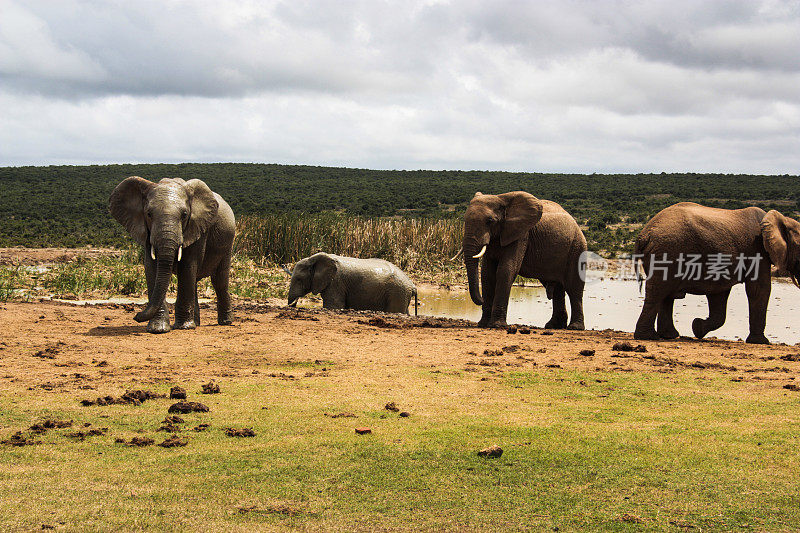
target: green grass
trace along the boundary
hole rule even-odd
[[[16,297],[23,297],[21,290],[25,288],[24,281],[24,275],[22,271],[22,265],[17,264],[10,266],[0,266],[0,301],[5,302]]]
[[[799,401],[779,394],[749,395],[723,377],[700,380],[688,372],[684,375],[548,372],[516,373],[493,383],[491,400],[470,396],[464,383],[475,376],[448,376],[407,368],[407,381],[393,383],[394,390],[413,387],[413,414],[405,420],[380,408],[386,400],[385,388],[372,383],[355,394],[345,394],[325,379],[223,381],[223,394],[197,398],[212,406],[211,414],[185,415],[189,427],[201,421],[213,424],[206,433],[188,433],[191,442],[185,449],[127,448],[113,443],[113,436],[151,435],[160,440],[163,434],[154,432],[170,401],[157,399],[138,407],[78,407],[76,394],[50,394],[46,406],[33,393],[0,399],[2,427],[19,427],[39,417],[59,416],[110,428],[110,435],[75,443],[53,431],[42,437],[44,445],[4,450],[0,457],[0,515],[5,526],[27,528],[58,520],[82,529],[239,529],[287,527],[321,530],[393,529],[508,530],[542,529],[619,531],[672,530],[683,524],[699,530],[793,530],[800,525],[798,454],[797,426]],[[221,432],[226,426],[255,428],[256,438],[232,439]],[[500,459],[477,458],[475,451],[495,442],[506,450]],[[360,418],[327,419],[322,412],[354,411]],[[372,435],[356,436],[355,425],[370,425]],[[252,513],[237,512],[239,506],[257,506]],[[292,366],[270,368],[289,372]]]
[[[61,263],[54,265],[52,269],[40,276],[38,280],[41,286],[50,291],[58,298],[69,297],[82,298],[88,294],[100,292],[106,294],[128,296],[139,295],[146,292],[146,283],[143,266],[139,257],[140,253],[137,249],[129,248],[120,256],[105,256],[95,259],[80,258],[68,263]]]

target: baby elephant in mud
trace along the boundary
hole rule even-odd
[[[417,305],[417,291],[415,286],[404,272],[390,262],[379,259],[361,259],[322,253],[317,253],[298,262],[293,268],[288,297],[289,306],[295,306],[299,298],[311,292],[322,295],[324,307],[330,309],[370,310],[408,314],[408,310],[412,295],[415,299],[415,313]]]
[[[198,280],[209,276],[217,296],[217,312],[219,325],[229,325],[231,321],[229,290],[229,276],[232,246],[235,230],[234,214],[226,202],[201,180],[163,179],[157,184],[139,177],[129,177],[121,182],[111,194],[109,207],[112,215],[143,248],[144,263],[148,292],[147,307],[133,318],[138,322],[148,321],[147,332],[162,333],[171,330],[165,298],[172,274],[176,274],[178,279],[174,329],[192,329],[199,325],[199,309],[196,284]]]

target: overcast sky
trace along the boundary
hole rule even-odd
[[[527,171],[800,173],[800,1],[767,0],[569,1],[256,1],[0,0],[0,165],[216,161],[287,163],[392,169],[497,169]]]

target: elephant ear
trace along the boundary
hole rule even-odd
[[[189,220],[183,234],[184,241],[183,246],[189,246],[199,239],[208,229],[216,218],[219,206],[218,202],[210,188],[201,180],[197,179],[193,179],[186,182],[185,186],[188,193],[190,212]]]
[[[504,202],[506,206],[505,211],[505,215],[500,235],[501,242],[501,246],[505,246],[520,239],[525,236],[530,229],[542,218],[543,207],[540,201],[532,195],[523,191],[518,191],[498,195]]]
[[[109,198],[109,210],[113,218],[123,225],[136,242],[142,246],[146,244],[148,231],[145,219],[144,207],[146,202],[147,194],[156,184],[137,176],[125,178],[114,190]]]
[[[318,294],[325,290],[331,282],[338,269],[336,261],[326,254],[318,254],[315,258],[314,266],[311,284],[311,292]]]
[[[761,230],[764,246],[772,263],[782,270],[787,270],[787,260],[788,250],[784,217],[781,213],[775,210],[770,210],[761,222]]]

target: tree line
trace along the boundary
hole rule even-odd
[[[184,164],[162,164],[20,167],[0,167],[0,246],[46,246],[119,245],[129,242],[124,230],[107,215],[107,200],[114,187],[127,176],[136,175],[155,181],[165,177],[202,180],[227,200],[238,217],[285,213],[318,213],[331,212],[362,217],[460,217],[476,191],[491,194],[523,189],[538,197],[559,202],[584,226],[590,243],[610,248],[623,247],[630,238],[631,228],[619,227],[619,223],[643,223],[660,209],[679,201],[695,201],[717,207],[736,208],[754,205],[796,216],[800,203],[800,179],[794,175],[736,175],[683,173],[639,174],[570,174],[485,171],[391,171],[328,167],[242,163]]]

